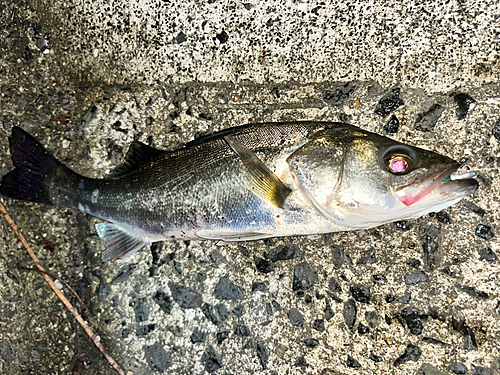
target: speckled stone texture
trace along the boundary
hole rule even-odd
[[[500,248],[500,110],[499,56],[500,14],[498,2],[427,2],[423,5],[406,2],[236,2],[211,0],[191,2],[18,2],[0,4],[0,177],[11,169],[7,138],[13,125],[20,125],[42,141],[59,159],[84,175],[101,177],[118,164],[134,138],[162,149],[173,149],[202,134],[250,122],[307,120],[342,121],[450,156],[478,172],[479,190],[474,196],[443,212],[407,222],[392,223],[372,230],[326,235],[316,239],[300,237],[221,246],[208,242],[178,242],[155,244],[127,260],[103,263],[98,259],[102,250],[92,225],[99,221],[77,211],[47,207],[0,198],[50,273],[71,284],[89,309],[82,308],[66,288],[62,288],[97,333],[112,356],[127,370],[137,374],[298,374],[319,375],[392,374],[499,374],[500,342],[499,262]],[[115,374],[38,274],[29,270],[34,265],[3,219],[0,223],[0,374]]]

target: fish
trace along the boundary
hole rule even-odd
[[[223,244],[289,236],[315,236],[327,233],[373,228],[390,222],[415,218],[429,213],[443,210],[475,192],[478,187],[473,171],[462,171],[458,163],[449,157],[396,141],[349,124],[334,122],[301,121],[297,122],[248,124],[227,129],[196,139],[173,151],[158,150],[136,140],[131,144],[122,162],[104,178],[98,179],[82,176],[56,159],[34,138],[20,127],[13,127],[9,142],[12,161],[15,168],[1,178],[0,194],[18,200],[76,209],[105,221],[96,225],[96,230],[105,247],[101,257],[103,261],[124,258],[157,241],[178,240],[212,240]]]

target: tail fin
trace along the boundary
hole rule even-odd
[[[48,204],[52,204],[49,193],[49,184],[58,168],[63,167],[36,139],[19,127],[12,128],[12,134],[9,140],[11,155],[15,169],[3,177],[0,183],[0,194],[9,197],[20,200]]]

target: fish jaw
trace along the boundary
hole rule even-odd
[[[457,203],[465,197],[474,193],[478,187],[477,181],[469,177],[473,177],[476,172],[469,172],[465,173],[457,172],[458,164],[457,162],[441,172],[436,174],[430,178],[397,188],[395,191],[395,195],[403,205],[407,207],[409,215],[407,218],[420,216],[432,212],[437,212],[450,206]]]

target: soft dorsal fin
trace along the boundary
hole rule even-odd
[[[286,186],[284,184],[257,156],[257,155],[232,136],[228,135],[223,138],[235,153],[239,156],[247,170],[249,175],[252,189],[256,195],[277,207],[282,208],[286,199],[292,190]]]
[[[131,144],[121,164],[111,171],[107,178],[112,178],[127,174],[135,170],[140,166],[150,162],[165,152],[166,151],[159,150],[138,141],[131,142]]]

